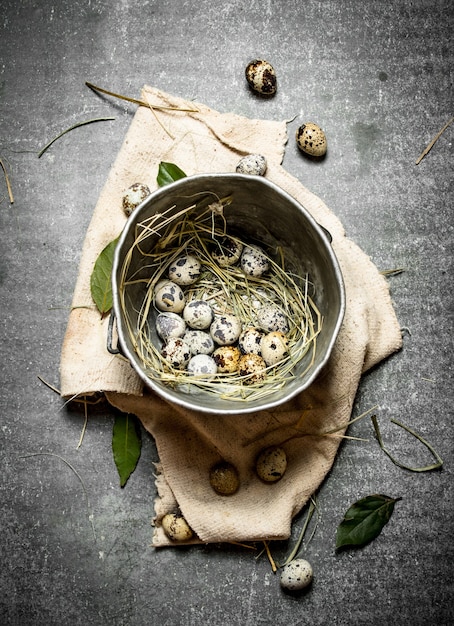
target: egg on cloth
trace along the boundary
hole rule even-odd
[[[210,327],[210,333],[215,343],[222,346],[225,345],[232,345],[237,341],[241,333],[242,327],[240,319],[233,315],[225,314],[227,315],[221,315],[216,317]]]
[[[296,141],[300,150],[312,157],[321,157],[325,155],[327,151],[327,139],[323,130],[316,124],[312,122],[308,122],[301,125],[296,132]]]
[[[273,331],[263,336],[260,346],[261,354],[267,365],[268,366],[272,366],[283,360],[288,355],[289,341],[286,335],[280,331]]]
[[[242,384],[254,384],[263,382],[266,378],[266,363],[259,355],[253,354],[246,354],[241,357],[238,366],[238,370],[240,375],[245,377]]]
[[[246,327],[242,332],[239,337],[238,343],[240,351],[244,354],[248,354],[252,353],[257,354],[261,357],[261,342],[263,337],[265,333],[262,329],[254,327]]]
[[[216,348],[212,355],[213,358],[217,366],[218,373],[233,373],[238,370],[239,362],[241,356],[241,352],[239,348],[235,346],[228,345]]]
[[[240,484],[238,472],[236,468],[231,464],[222,460],[211,468],[209,476],[210,484],[216,493],[220,495],[232,495],[238,491]]]
[[[254,246],[245,246],[241,255],[240,264],[242,270],[247,275],[255,277],[259,277],[269,270],[269,260],[265,253],[261,248]]]
[[[122,205],[124,213],[129,217],[136,207],[148,197],[151,193],[151,192],[148,186],[142,183],[133,183],[125,192],[122,201]]]
[[[157,333],[165,342],[171,337],[175,338],[183,336],[186,330],[186,325],[182,317],[176,313],[168,312],[160,312],[156,318],[155,325]]]
[[[162,518],[161,523],[163,529],[168,538],[176,542],[187,541],[193,537],[193,532],[186,521],[183,516],[175,513],[168,513]]]
[[[187,368],[188,373],[199,376],[214,376],[217,372],[217,367],[215,362],[213,358],[206,354],[199,354],[192,356],[188,363]]]
[[[243,249],[243,245],[240,241],[228,236],[226,236],[221,239],[217,240],[212,249],[211,252],[212,257],[215,262],[222,267],[227,267],[236,264],[240,259]]]
[[[236,167],[236,172],[241,174],[262,176],[265,175],[267,167],[267,162],[265,157],[259,154],[250,154],[243,157],[239,162]]]
[[[271,446],[261,451],[256,460],[256,472],[260,479],[269,483],[276,482],[281,479],[285,472],[287,467],[287,458],[284,448],[277,446]]]
[[[185,296],[180,286],[171,281],[166,281],[161,284],[158,284],[155,291],[155,303],[157,310],[169,312],[180,313],[185,308]]]
[[[161,351],[163,357],[170,365],[176,369],[184,369],[187,365],[192,355],[189,345],[181,338],[170,338]]]
[[[279,331],[285,334],[289,332],[289,326],[287,318],[284,312],[275,304],[267,304],[260,307],[260,308],[257,312],[257,322],[260,327],[267,332]]]
[[[186,331],[183,338],[190,348],[192,355],[203,354],[210,354],[214,351],[215,347],[214,341],[209,333],[203,330],[195,330],[191,329]]]
[[[183,319],[189,327],[194,329],[203,330],[209,327],[213,320],[214,316],[212,309],[208,302],[201,300],[191,300],[185,306],[183,312]]]
[[[185,255],[178,258],[169,265],[168,274],[170,280],[179,285],[184,286],[191,285],[196,282],[200,275],[201,267],[200,261],[194,255]]]
[[[283,567],[280,578],[280,583],[282,588],[288,591],[300,591],[309,586],[313,578],[313,572],[312,567],[308,561],[304,559],[295,559]]]
[[[274,94],[277,89],[277,79],[275,69],[268,61],[261,59],[255,59],[248,64],[245,70],[245,77],[251,89],[260,94],[269,96]]]

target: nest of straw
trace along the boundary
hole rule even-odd
[[[118,286],[120,306],[129,339],[144,372],[150,379],[185,393],[201,391],[231,400],[256,400],[282,389],[295,375],[295,366],[306,356],[304,369],[297,372],[300,378],[311,368],[315,355],[317,338],[322,326],[322,317],[314,301],[314,286],[307,274],[301,275],[288,265],[283,249],[278,245],[272,250],[265,250],[271,267],[263,277],[248,276],[237,266],[220,267],[213,259],[211,251],[226,236],[245,245],[258,244],[228,231],[223,209],[231,203],[232,197],[215,200],[206,193],[204,198],[180,209],[172,205],[167,211],[151,216],[136,224],[134,241],[124,257]],[[243,327],[255,326],[258,308],[266,304],[276,304],[287,318],[290,328],[287,334],[289,345],[288,355],[275,365],[267,368],[264,382],[254,383],[238,373],[217,374],[210,377],[197,376],[173,367],[161,354],[163,342],[158,338],[154,325],[158,312],[154,303],[155,285],[166,276],[169,266],[182,255],[195,255],[203,267],[196,283],[184,288],[186,300],[206,300],[216,314],[233,314],[242,321]]]

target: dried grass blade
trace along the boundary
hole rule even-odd
[[[113,117],[103,117],[99,118],[95,118],[79,122],[71,126],[63,131],[44,146],[38,154],[38,159],[49,149],[51,145],[67,133],[73,130],[78,127],[93,123],[103,121],[111,121],[116,119]]]
[[[300,549],[301,545],[309,524],[316,509],[316,505],[313,499],[311,499],[304,524],[297,541],[293,549],[285,561],[283,565],[284,566],[290,563],[297,555]],[[311,537],[312,539],[313,534],[312,532]]]
[[[6,167],[2,159],[0,159],[0,165],[3,171],[9,199],[11,205],[12,204],[14,203],[14,198],[10,181],[7,171]]]
[[[429,152],[444,132],[450,125],[454,120],[454,117],[451,117],[451,118],[436,135],[427,146],[415,162],[417,166],[422,160]]]

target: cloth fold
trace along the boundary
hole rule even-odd
[[[160,521],[165,513],[180,510],[196,534],[195,541],[210,542],[286,539],[290,534],[292,517],[301,509],[329,472],[350,416],[361,374],[401,347],[402,338],[386,281],[366,254],[346,236],[342,224],[327,206],[281,166],[287,135],[285,122],[249,119],[230,113],[219,113],[202,104],[189,102],[145,85],[142,91],[142,100],[167,109],[138,108],[97,203],[86,237],[61,356],[61,393],[65,398],[102,392],[114,407],[137,416],[155,439],[159,455],[153,543],[157,547],[171,544],[161,528]],[[168,403],[145,387],[126,359],[111,354],[106,350],[107,320],[101,318],[90,297],[90,277],[96,258],[105,245],[118,236],[125,222],[121,202],[125,189],[135,182],[143,182],[154,190],[160,161],[174,162],[188,174],[234,171],[240,157],[248,153],[260,153],[268,159],[267,177],[297,199],[333,237],[332,244],[343,273],[346,291],[346,314],[329,362],[315,382],[296,398],[272,411],[239,416],[203,415]],[[283,478],[275,484],[265,484],[257,478],[254,467],[257,454],[268,445],[283,445],[288,457],[288,468]],[[209,483],[209,469],[220,459],[233,463],[240,474],[241,486],[236,495],[225,497],[215,494]]]

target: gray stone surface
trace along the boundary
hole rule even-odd
[[[449,0],[365,0],[284,2],[272,1],[78,0],[51,3],[40,0],[3,0],[0,9],[0,155],[11,179],[15,202],[11,207],[0,171],[1,271],[1,512],[0,623],[7,625],[160,625],[353,624],[445,625],[453,623],[453,585],[452,238],[452,125],[418,167],[414,161],[429,141],[452,116],[453,8]],[[59,356],[83,241],[93,208],[134,113],[134,106],[97,97],[83,85],[86,80],[135,97],[144,83],[204,102],[217,110],[270,119],[291,119],[284,166],[327,203],[343,222],[349,236],[367,252],[380,269],[404,267],[406,271],[390,279],[397,315],[404,330],[404,349],[364,377],[354,405],[354,416],[376,404],[385,441],[399,458],[411,464],[427,464],[431,455],[414,439],[389,421],[397,417],[429,440],[446,462],[442,471],[418,474],[397,468],[379,449],[368,417],[351,427],[350,434],[369,441],[346,440],[317,498],[322,515],[315,535],[303,554],[314,566],[314,586],[300,598],[283,594],[266,558],[234,545],[155,550],[150,545],[154,495],[153,464],[158,458],[152,438],[143,433],[143,452],[137,469],[125,489],[120,489],[111,451],[113,411],[92,406],[83,444],[77,448],[84,421],[83,410],[66,406],[37,376],[59,387]],[[361,497],[376,492],[402,498],[384,532],[365,549],[335,553],[335,530],[349,504]],[[256,56],[270,60],[278,73],[279,89],[273,100],[257,99],[244,82],[244,66]],[[302,158],[293,139],[297,126],[307,119],[323,126],[329,139],[329,156],[320,164]],[[39,160],[37,153],[49,139],[81,119],[112,115],[117,119],[76,129],[62,138]],[[303,523],[297,518],[292,542],[272,546],[277,559],[288,553]]]

